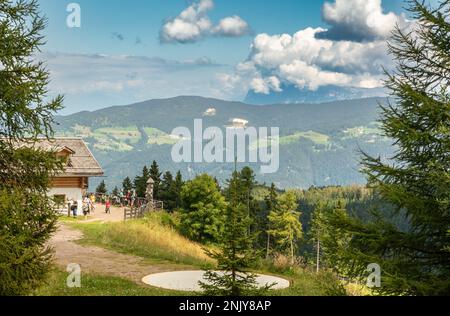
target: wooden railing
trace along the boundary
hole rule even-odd
[[[155,211],[159,211],[164,210],[164,204],[162,201],[158,201],[154,200],[154,201],[139,203],[139,206],[126,207],[124,210],[124,221],[126,221],[132,219],[136,219],[143,218],[147,213]]]

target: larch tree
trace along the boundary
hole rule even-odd
[[[395,141],[396,153],[390,160],[364,155],[363,164],[370,184],[381,197],[395,206],[395,215],[404,217],[410,225],[402,229],[385,217],[374,215],[373,220],[363,222],[351,216],[337,216],[333,222],[335,228],[351,234],[351,240],[340,253],[338,262],[341,272],[353,278],[365,278],[368,265],[374,263],[380,265],[382,275],[380,287],[373,289],[380,294],[399,295],[450,295],[450,254],[448,250],[450,239],[448,232],[450,225],[450,77],[450,0],[440,0],[434,8],[421,1],[410,0],[407,7],[414,19],[410,30],[396,29],[389,43],[389,50],[396,64],[395,70],[387,71],[386,87],[391,91],[391,102],[386,106],[382,106],[381,121],[383,134]]]
[[[295,260],[296,243],[303,237],[303,230],[300,221],[301,213],[297,211],[298,205],[297,197],[294,191],[289,191],[279,196],[277,203],[277,208],[269,214],[270,229],[268,232],[273,238],[276,245],[276,249],[288,254],[291,259],[291,263],[294,264]]]
[[[62,170],[63,162],[57,158],[55,153],[39,150],[34,144],[42,137],[49,139],[53,137],[54,114],[62,108],[63,97],[59,96],[52,100],[48,96],[49,73],[42,62],[34,62],[33,57],[44,43],[42,33],[46,25],[46,20],[40,14],[37,1],[20,0],[16,1],[0,0],[0,295],[26,295],[41,284],[50,268],[52,253],[46,246],[46,242],[55,230],[57,215],[53,208],[51,199],[47,195],[52,177]]]
[[[270,189],[269,187],[269,192],[265,198],[265,203],[267,211],[267,215],[269,215],[270,213],[275,212],[278,206],[278,193],[276,187],[274,183],[272,183]],[[269,259],[272,245],[271,244],[271,234],[269,233],[271,229],[270,221],[268,217],[269,216],[267,216],[266,221],[266,241],[266,259]]]

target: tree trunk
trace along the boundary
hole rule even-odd
[[[291,252],[291,265],[294,265],[294,251],[293,240],[292,238],[290,242]]]
[[[267,243],[266,256],[266,260],[270,259],[269,258],[270,246],[270,235],[268,232],[267,237]]]
[[[316,249],[317,247],[316,262],[316,273],[319,273],[320,267],[320,241],[321,240],[317,239],[317,244]]]

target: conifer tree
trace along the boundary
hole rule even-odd
[[[150,173],[149,169],[145,166],[144,166],[142,171],[142,175],[140,176],[135,177],[134,182],[134,188],[136,192],[136,195],[140,198],[145,198],[146,194],[147,187],[147,183],[150,178]]]
[[[34,145],[40,136],[50,139],[53,135],[54,115],[62,106],[63,97],[59,96],[52,100],[48,98],[47,89],[49,74],[43,62],[34,62],[34,57],[44,43],[42,34],[47,21],[41,16],[37,1],[18,1],[0,0],[0,296],[11,295],[27,295],[33,289],[37,288],[45,279],[52,263],[52,252],[45,244],[55,230],[57,215],[53,208],[51,198],[47,196],[50,186],[51,177],[62,170],[62,162],[56,158],[56,153],[39,150]],[[17,146],[17,142],[26,143],[30,146]]]
[[[338,200],[331,202],[320,201],[316,206],[314,213],[311,220],[311,229],[309,233],[316,244],[316,271],[319,272],[320,264],[320,260],[322,260],[322,265],[335,269],[339,263],[340,252],[343,251],[345,252],[350,241],[350,234],[344,230],[337,229],[332,225],[335,218],[347,219],[349,216],[346,207],[346,202],[342,199],[338,199]]]
[[[174,181],[172,173],[170,171],[166,171],[168,172],[164,173],[162,181],[160,187],[160,197],[161,199],[164,203],[164,208],[169,211],[173,211],[175,207],[176,201],[175,189],[174,185]]]
[[[112,192],[112,195],[115,196],[119,196],[120,192],[119,193],[119,188],[116,186],[115,186]]]
[[[396,63],[396,69],[387,74],[386,86],[391,92],[391,104],[382,107],[381,121],[383,134],[394,140],[397,150],[391,160],[364,155],[363,164],[370,184],[382,198],[394,205],[397,211],[392,215],[403,216],[410,226],[403,230],[387,218],[374,214],[372,221],[363,222],[352,216],[337,216],[333,222],[335,229],[350,233],[352,238],[339,253],[338,266],[341,273],[346,273],[349,277],[365,279],[368,265],[374,263],[380,265],[382,274],[381,287],[373,289],[381,294],[406,295],[450,295],[450,255],[446,248],[450,243],[448,232],[450,225],[450,89],[450,0],[442,0],[433,8],[421,1],[410,0],[408,8],[416,21],[410,30],[396,29],[389,43],[389,50]]]
[[[203,174],[198,176],[194,179],[185,183],[182,189],[182,194],[183,206],[180,217],[180,228],[184,235],[193,240],[203,242],[217,242],[222,234],[224,223],[224,210],[226,206],[225,200],[219,188],[213,178],[207,174]]]
[[[225,215],[224,228],[218,251],[205,250],[207,254],[218,262],[218,270],[221,272],[211,271],[207,271],[205,275],[205,282],[199,282],[206,296],[235,296],[254,295],[262,292],[270,288],[269,286],[259,290],[256,280],[256,275],[249,271],[257,258],[257,254],[253,247],[255,235],[249,234],[249,228],[251,221],[246,205],[239,198],[241,181],[239,172],[235,171],[228,183],[228,204]]]
[[[101,182],[98,186],[97,185],[96,192],[98,194],[107,194],[108,190],[107,191],[107,187],[104,180],[102,181]]]
[[[326,203],[320,200],[315,207],[312,215],[311,222],[311,228],[309,233],[311,238],[314,242],[316,253],[316,272],[318,273],[320,270],[321,245],[321,243],[327,232],[327,228],[325,222],[324,216],[326,216]]]
[[[162,172],[161,173],[158,165],[156,161],[153,161],[153,162],[150,168],[149,173],[150,178],[152,178],[154,182],[154,199],[156,200],[160,200],[161,198],[160,192],[160,188]]]
[[[268,218],[268,215],[273,212],[275,212],[278,206],[278,194],[274,183],[272,183],[270,188],[269,190],[269,194],[265,197],[265,201],[267,213],[266,224],[265,228],[266,234],[266,259],[268,259],[270,255],[271,247],[271,234],[268,232],[271,230],[270,221]]]
[[[182,196],[181,194],[184,183],[182,176],[181,171],[178,171],[175,178],[173,185],[173,190],[175,198],[175,209],[180,209],[182,206]]]
[[[247,209],[247,212],[252,222],[251,226],[249,228],[249,232],[258,232],[263,229],[262,225],[261,220],[258,216],[261,211],[260,205],[255,199],[253,195],[255,189],[257,185],[256,176],[253,170],[249,167],[244,167],[239,174],[239,178],[240,182],[242,201],[245,205]]]
[[[122,185],[123,193],[126,194],[127,192],[132,190],[133,189],[133,185],[129,177],[126,177],[122,183]]]
[[[269,214],[270,230],[267,232],[273,237],[278,249],[283,252],[288,253],[293,265],[295,261],[295,253],[297,241],[302,238],[303,234],[302,227],[300,220],[301,213],[297,211],[298,205],[296,193],[292,191],[288,191],[278,198],[276,210]]]

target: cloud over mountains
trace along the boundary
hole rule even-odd
[[[387,39],[396,25],[406,27],[410,24],[404,17],[391,13],[384,13],[382,7],[381,0],[337,0],[323,4],[323,19],[331,26],[327,29],[310,27],[299,31],[294,34],[280,34],[270,35],[265,33],[259,34],[254,38],[249,56],[246,60],[236,65],[234,74],[221,74],[217,77],[222,81],[224,88],[230,91],[247,90],[262,94],[269,94],[273,92],[281,92],[283,85],[292,85],[300,89],[315,91],[320,87],[332,85],[340,87],[369,89],[382,87],[382,66],[390,68],[393,62],[387,52]]]
[[[199,0],[189,6],[176,17],[169,20],[162,25],[160,32],[160,41],[164,43],[190,43],[195,42],[209,36],[228,37],[238,37],[246,35],[250,33],[250,27],[246,21],[236,15],[223,18],[215,25],[206,14],[214,8],[213,0]]]

